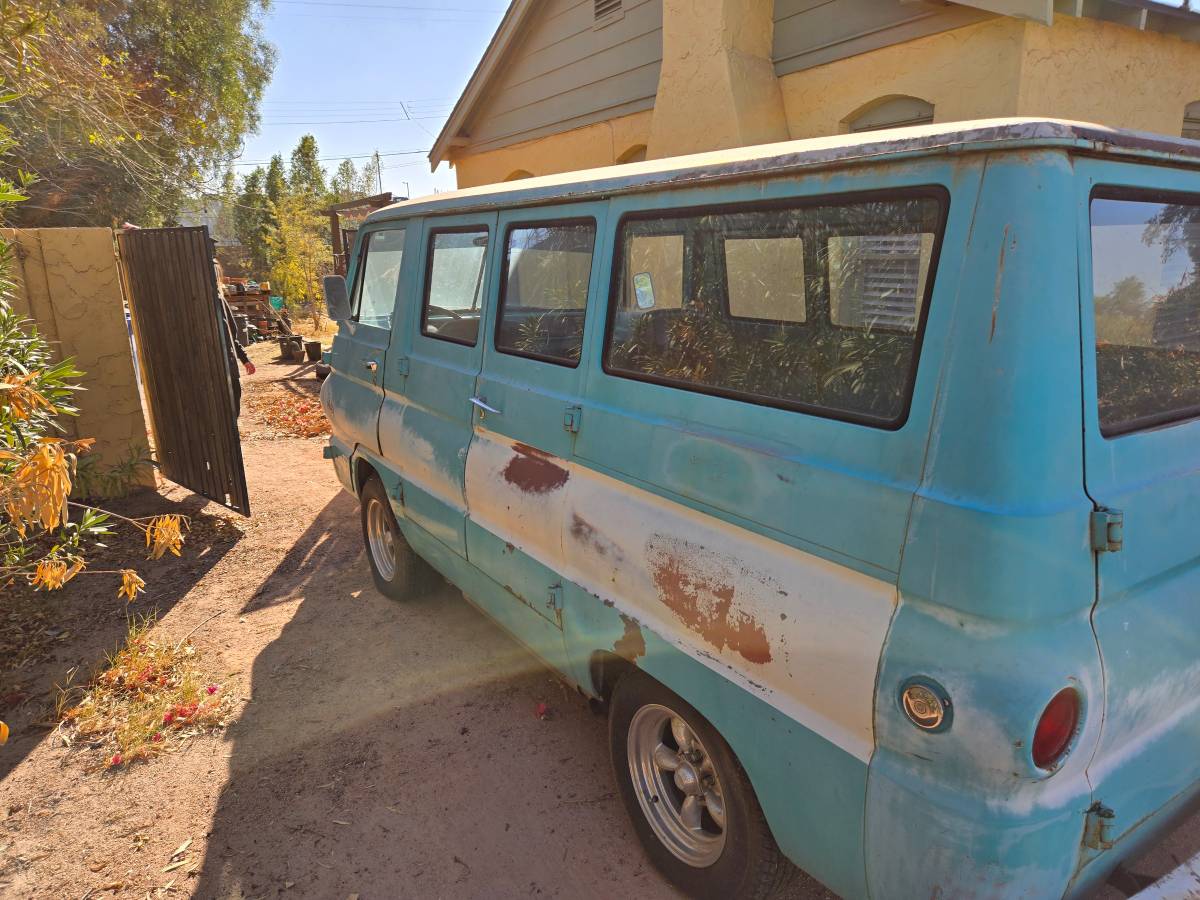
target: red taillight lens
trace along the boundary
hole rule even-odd
[[[1074,688],[1065,688],[1052,698],[1041,716],[1035,731],[1032,747],[1032,757],[1035,765],[1043,769],[1052,769],[1065,753],[1069,746],[1078,726],[1080,711],[1080,696]]]

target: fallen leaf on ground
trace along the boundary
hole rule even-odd
[[[193,841],[193,838],[188,838],[171,854],[170,859],[177,857],[187,851]]]

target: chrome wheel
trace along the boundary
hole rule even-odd
[[[696,868],[710,867],[720,858],[726,841],[726,811],[721,785],[711,758],[695,733],[679,715],[664,705],[650,704],[640,708],[631,720],[627,736],[627,756],[634,789],[643,813],[658,839],[679,859]]]
[[[395,539],[393,519],[390,511],[376,497],[370,497],[367,502],[366,516],[368,545],[372,560],[380,576],[386,581],[392,581],[396,573],[395,554]]]

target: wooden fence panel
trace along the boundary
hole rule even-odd
[[[248,517],[250,510],[230,373],[227,361],[228,343],[211,257],[207,227],[128,230],[118,234],[123,276],[137,334],[159,465],[164,477]]]

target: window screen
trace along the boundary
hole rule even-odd
[[[391,325],[403,255],[405,230],[399,229],[374,232],[365,241],[362,271],[359,281],[359,293],[356,299],[355,319],[361,323],[389,330]]]
[[[509,231],[506,248],[506,276],[496,335],[496,347],[500,351],[567,365],[576,365],[580,358],[595,234],[594,222],[555,224],[513,228]]]
[[[612,374],[887,426],[899,425],[907,411],[916,364],[920,324],[945,211],[945,200],[932,194],[918,197],[630,219],[622,224],[618,244],[618,283],[611,309],[604,366]]]
[[[435,232],[430,237],[429,259],[421,332],[432,337],[472,345],[476,343],[479,323],[482,313],[482,294],[487,253],[488,233],[486,228]]]
[[[1189,200],[1135,196],[1098,197],[1091,202],[1091,224],[1098,405],[1102,433],[1109,436],[1200,415],[1200,197]]]

